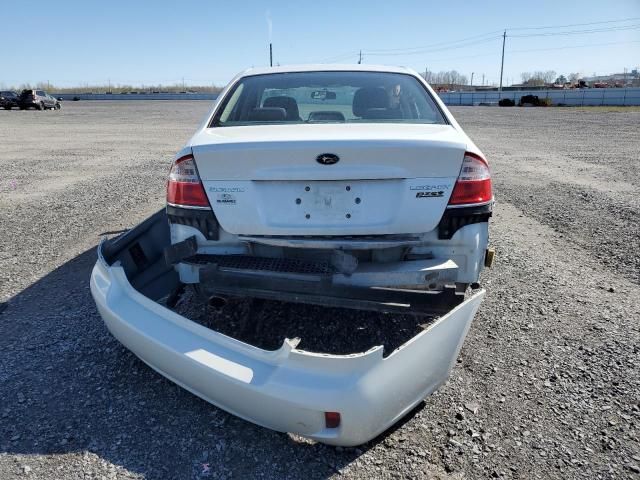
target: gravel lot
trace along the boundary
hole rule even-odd
[[[217,409],[159,376],[117,343],[105,329],[90,297],[88,280],[100,234],[136,224],[162,205],[168,163],[210,106],[207,102],[64,102],[61,112],[0,112],[0,301],[9,301],[0,318],[0,478],[333,478],[640,478],[638,426],[640,418],[640,242],[639,111],[617,112],[595,109],[457,108],[453,113],[492,162],[498,203],[492,224],[492,242],[498,253],[496,268],[483,274],[488,296],[475,320],[450,381],[409,415],[399,426],[358,449],[332,448],[257,427]]]

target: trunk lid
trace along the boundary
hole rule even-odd
[[[211,204],[222,227],[230,233],[257,235],[355,235],[418,233],[434,230],[440,220],[460,170],[466,146],[465,137],[448,125],[360,124],[319,124],[313,125],[294,125],[227,127],[202,130],[192,140],[192,149],[200,176]],[[319,163],[316,157],[327,153],[337,155],[340,161],[330,165]]]

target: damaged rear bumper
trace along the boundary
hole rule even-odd
[[[346,446],[362,444],[385,430],[446,381],[484,294],[480,291],[435,321],[426,329],[384,358],[382,345],[365,352],[348,355],[333,355],[312,353],[296,349],[294,341],[286,340],[278,350],[266,351],[231,338],[191,321],[153,301],[176,282],[175,271],[163,267],[161,238],[166,234],[166,219],[159,213],[107,246],[101,246],[91,279],[91,290],[99,311],[111,333],[129,349],[155,370],[205,400],[249,421],[279,431],[295,433],[324,443]],[[324,412],[339,412],[341,420],[338,428],[326,428]]]

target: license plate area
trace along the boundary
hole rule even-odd
[[[348,220],[357,217],[366,201],[366,197],[363,186],[357,182],[341,181],[317,181],[313,182],[297,182],[292,192],[295,207],[296,217],[306,220],[325,220],[336,221],[341,219]]]
[[[256,210],[262,223],[274,234],[291,235],[348,235],[388,233],[390,224],[398,219],[398,214],[404,211],[401,207],[404,201],[403,193],[410,192],[402,179],[368,180],[339,180],[252,181],[256,201],[246,204],[246,211],[250,207]],[[248,217],[241,215],[244,205],[239,201],[238,213],[232,218],[246,222]],[[395,228],[396,232],[406,233],[407,228]],[[220,221],[224,228],[225,218],[220,217]]]

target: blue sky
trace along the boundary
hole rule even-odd
[[[8,23],[6,7],[0,35],[3,63],[0,73],[0,87],[45,81],[62,86],[93,84],[171,84],[175,83],[224,85],[236,73],[248,67],[268,64],[269,16],[271,20],[275,62],[283,64],[314,63],[336,58],[341,63],[354,63],[361,48],[364,63],[404,65],[423,72],[426,66],[433,71],[455,69],[468,76],[474,71],[476,85],[485,74],[486,82],[497,82],[500,70],[501,30],[507,29],[504,82],[519,82],[522,71],[554,70],[560,73],[607,73],[640,66],[640,0],[620,0],[614,3],[592,0],[571,2],[540,0],[533,2],[504,1],[456,2],[418,0],[356,1],[245,1],[227,2],[186,0],[143,2],[112,0],[108,2],[64,0],[57,2],[31,1],[24,5],[16,4]],[[551,36],[516,37],[511,35],[634,26],[634,29]],[[608,21],[632,18],[628,21],[552,29],[510,30],[520,27],[538,27]],[[426,47],[414,53],[405,50],[416,47]],[[471,37],[469,41],[453,43]]]

